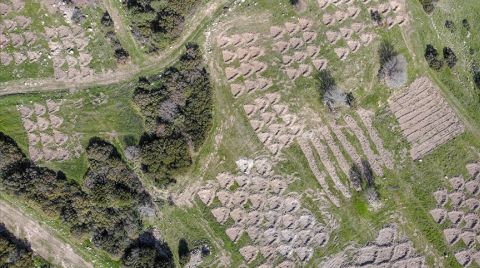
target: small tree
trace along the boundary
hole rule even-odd
[[[443,55],[445,60],[450,68],[452,68],[456,65],[457,59],[457,58],[455,54],[452,49],[448,47],[444,47],[443,51]]]
[[[379,79],[384,81],[387,86],[391,88],[398,88],[404,85],[407,81],[408,76],[407,73],[407,61],[403,55],[397,55],[384,64],[380,70],[378,75]]]
[[[318,79],[320,83],[319,88],[318,87],[321,98],[323,98],[328,91],[330,91],[336,87],[336,83],[335,80],[331,74],[332,73],[328,70],[321,70],[318,74]]]

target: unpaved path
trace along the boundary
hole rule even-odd
[[[161,70],[170,65],[179,57],[182,52],[183,45],[193,37],[206,24],[213,19],[216,12],[225,5],[235,0],[213,0],[198,10],[189,22],[182,36],[178,39],[172,45],[156,55],[151,55],[150,60],[140,67],[132,63],[128,63],[120,67],[114,73],[96,74],[90,78],[74,81],[59,81],[52,78],[44,79],[36,79],[22,80],[3,83],[0,86],[0,96],[25,93],[57,91],[67,89],[82,89],[94,86],[103,86],[113,84],[120,82],[127,81],[139,75],[146,75]]]
[[[75,268],[94,267],[89,263],[88,263],[81,257],[74,252],[70,245],[67,244],[56,238],[48,228],[41,225],[22,212],[5,201],[0,200],[0,222],[4,223],[8,230],[13,233],[16,237],[27,240],[31,245],[32,250],[45,259],[50,261],[54,264],[62,267],[71,268]]]

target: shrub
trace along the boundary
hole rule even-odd
[[[101,24],[106,27],[113,27],[114,25],[114,23],[109,13],[107,12],[109,11],[105,11],[101,19]]]
[[[456,65],[457,59],[457,58],[455,54],[452,49],[448,47],[444,47],[443,50],[443,56],[449,67],[452,68]]]
[[[450,30],[451,33],[454,33],[456,29],[454,22],[450,20],[446,20],[445,23],[445,27]]]
[[[466,18],[462,20],[462,26],[468,31],[472,30],[471,29],[471,27],[468,20]]]
[[[380,45],[378,50],[380,65],[381,67],[387,62],[397,55],[397,53],[395,50],[393,45],[387,40],[383,40]]]
[[[425,12],[430,14],[431,13],[432,13],[435,7],[434,6],[434,1],[432,0],[420,0],[420,4],[421,3],[423,8]]]
[[[382,21],[382,19],[381,15],[378,10],[372,10],[370,13],[371,19],[378,25],[380,25]]]
[[[427,61],[430,67],[431,68],[438,71],[439,70],[443,67],[443,61],[438,59],[438,52],[431,44],[427,44],[425,52],[425,58]]]

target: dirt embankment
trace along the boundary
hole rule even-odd
[[[32,250],[45,259],[60,267],[77,268],[93,268],[92,264],[86,262],[84,259],[74,252],[71,246],[54,237],[48,228],[36,222],[27,215],[12,206],[6,202],[0,200],[0,213],[1,217],[0,222],[4,223],[7,228],[18,238],[25,239],[30,243]]]

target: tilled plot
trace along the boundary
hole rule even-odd
[[[230,240],[236,243],[245,235],[249,237],[251,242],[239,248],[239,252],[248,264],[260,256],[266,259],[262,267],[269,267],[274,263],[283,262],[282,267],[291,267],[295,263],[301,263],[307,261],[312,257],[314,250],[325,245],[329,238],[327,230],[320,224],[309,210],[302,208],[299,197],[295,193],[283,194],[290,180],[281,176],[274,176],[270,164],[264,159],[251,160],[247,159],[242,159],[237,162],[240,172],[236,175],[225,173],[218,174],[216,182],[210,183],[196,193],[203,203],[211,208],[211,213],[219,223],[226,226],[226,234]],[[213,206],[214,200],[218,200],[219,205]]]
[[[408,239],[407,237],[399,235],[395,226],[389,226],[380,230],[376,239],[365,246],[361,248],[352,249],[348,249],[351,256],[350,258],[344,257],[336,262],[337,267],[392,267],[396,268],[403,267],[425,267],[425,258],[417,253],[413,245]]]
[[[403,25],[407,22],[404,1],[373,1],[369,1],[317,0],[319,6],[323,13],[322,18],[322,22],[328,29],[325,34],[328,41],[334,48],[334,52],[341,60],[345,60],[351,53],[355,53],[363,46],[368,46],[376,36],[373,30],[373,23],[366,23],[358,16],[363,12],[368,12],[368,17],[371,12],[377,12],[384,18],[382,23],[391,28],[397,25]],[[337,42],[342,39],[345,41],[342,46],[337,45]]]
[[[445,240],[447,244],[456,250],[455,257],[459,264],[465,267],[472,265],[480,265],[480,251],[478,251],[478,238],[480,234],[480,218],[478,212],[480,205],[479,195],[480,189],[480,162],[468,164],[467,168],[470,178],[466,180],[460,176],[454,177],[449,179],[450,188],[446,189],[440,189],[432,194],[437,204],[436,208],[430,210],[430,214],[433,220],[444,227],[443,231]]]
[[[18,106],[18,110],[27,134],[29,146],[29,154],[31,159],[36,162],[39,161],[63,161],[75,156],[78,157],[78,153],[73,154],[72,145],[76,144],[69,136],[63,133],[60,129],[63,123],[63,119],[58,113],[61,107],[61,103],[49,100],[44,103],[35,103],[29,106],[23,105]]]
[[[408,89],[392,97],[389,101],[390,108],[396,117],[399,123],[405,137],[412,146],[410,153],[413,159],[419,159],[431,152],[437,147],[445,143],[464,132],[464,126],[453,110],[428,78],[422,77],[413,82]]]

